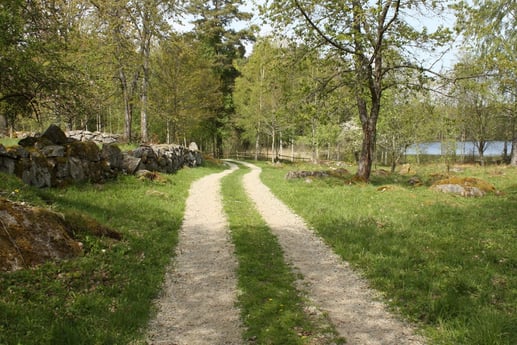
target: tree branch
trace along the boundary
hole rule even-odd
[[[355,54],[357,53],[353,50],[348,48],[340,44],[326,35],[314,22],[300,4],[298,0],[294,0],[295,4],[297,8],[301,13],[305,19],[309,24],[318,34],[322,39],[334,47],[349,54]]]

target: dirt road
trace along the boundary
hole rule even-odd
[[[149,343],[159,345],[182,345],[205,344],[215,345],[244,343],[240,336],[242,328],[239,319],[239,312],[235,309],[236,283],[235,272],[237,264],[233,256],[233,249],[221,203],[220,192],[220,179],[234,170],[228,170],[222,173],[207,176],[192,185],[187,204],[176,257],[166,282],[165,293],[158,303],[160,312],[151,325]],[[425,341],[412,328],[389,313],[377,294],[310,229],[259,180],[260,169],[252,164],[242,163],[253,169],[243,177],[244,188],[284,250],[285,258],[303,277],[298,286],[318,309],[326,313],[338,332],[347,339],[347,345],[423,345]]]

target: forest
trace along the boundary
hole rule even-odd
[[[198,144],[201,150],[218,158],[238,152],[267,153],[272,157],[286,156],[354,161],[358,163],[357,176],[368,181],[374,161],[396,166],[408,147],[415,144],[438,141],[445,147],[454,148],[457,142],[470,141],[477,147],[480,163],[489,141],[497,140],[506,143],[500,160],[517,166],[517,122],[516,2],[501,0],[381,0],[377,1],[295,0],[246,1],[242,0],[2,0],[0,6],[0,136],[15,137],[21,133],[39,133],[52,123],[68,130],[80,129],[122,134],[126,142]]]

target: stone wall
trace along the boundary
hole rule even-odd
[[[107,133],[98,132],[98,131],[93,132],[84,130],[75,130],[66,132],[67,137],[75,139],[79,141],[83,141],[84,142],[88,141],[92,141],[98,144],[110,144],[117,143],[120,138],[120,135]]]
[[[142,145],[133,151],[123,152],[113,143],[104,143],[101,148],[93,141],[82,141],[69,137],[57,126],[51,125],[40,137],[28,137],[20,140],[18,146],[6,148],[0,144],[0,172],[14,174],[21,178],[25,183],[39,187],[54,187],[84,181],[98,183],[114,177],[121,173],[133,174],[141,170],[147,170],[166,173],[172,173],[185,166],[195,167],[203,163],[200,152],[176,145]]]

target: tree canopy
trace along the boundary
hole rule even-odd
[[[267,36],[256,38],[258,27],[250,1],[236,0],[187,1],[165,0],[54,0],[5,0],[0,3],[0,130],[5,135],[18,130],[36,132],[53,122],[68,128],[120,132],[129,141],[197,142],[203,150],[217,156],[240,150],[267,151],[272,159],[287,150],[302,157],[357,160],[359,178],[368,181],[374,161],[393,165],[399,161],[407,146],[424,140],[448,142],[469,140],[477,142],[480,153],[486,141],[501,140],[517,146],[515,31],[516,2],[479,0],[468,1],[386,0],[375,1],[295,0],[258,2],[259,18],[272,28]],[[443,62],[444,55],[457,40],[463,40],[455,62]],[[514,150],[504,158],[517,165],[517,155]],[[453,13],[456,17],[455,32],[450,27]]]

